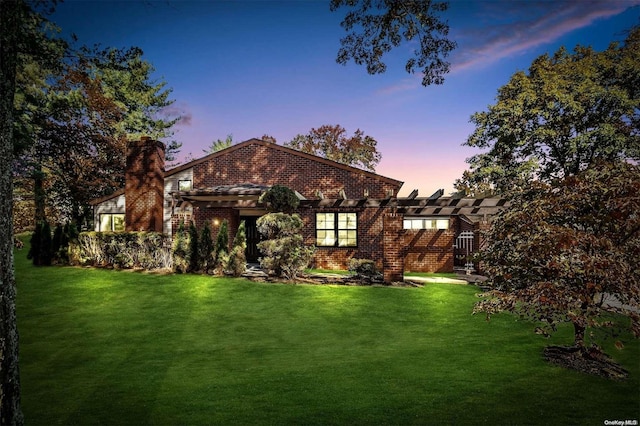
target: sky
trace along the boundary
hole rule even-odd
[[[382,158],[375,172],[405,182],[399,196],[406,196],[415,188],[425,197],[442,188],[446,194],[453,192],[453,183],[468,167],[465,159],[481,151],[463,145],[475,127],[469,121],[472,113],[484,111],[494,102],[497,91],[516,71],[525,70],[538,55],[554,53],[562,45],[572,50],[579,43],[602,51],[613,41],[623,41],[626,30],[640,23],[640,0],[564,1],[452,0],[442,16],[450,25],[450,36],[459,46],[450,56],[451,70],[443,85],[422,87],[420,74],[407,74],[403,66],[414,46],[407,42],[386,55],[387,72],[370,76],[362,65],[337,65],[335,58],[345,32],[339,25],[346,11],[329,12],[329,0],[253,0],[203,1],[181,0],[159,1],[65,0],[50,19],[61,27],[64,34],[74,33],[82,44],[123,48],[136,45],[144,51],[144,58],[155,66],[154,78],[165,81],[172,90],[172,113],[182,116],[174,138],[183,144],[179,159],[201,157],[211,142],[231,134],[235,143],[269,134],[281,144],[324,124],[342,125],[350,136],[358,129],[375,139]]]

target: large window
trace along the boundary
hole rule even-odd
[[[353,247],[357,246],[357,213],[316,213],[316,242],[317,246],[326,247]]]
[[[449,229],[449,219],[437,218],[405,218],[403,226],[404,229],[412,229],[416,230],[427,229],[444,230]]]
[[[183,192],[191,191],[192,189],[192,181],[190,180],[179,180],[178,183],[179,187],[179,191],[185,191]]]
[[[100,232],[113,231],[125,231],[125,214],[100,214]]]

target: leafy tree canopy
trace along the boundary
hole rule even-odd
[[[640,186],[640,167],[621,161],[614,163],[598,163],[575,175],[568,176],[553,185],[537,182],[512,200],[511,206],[495,219],[488,234],[488,246],[480,255],[493,290],[476,307],[476,312],[483,311],[489,315],[504,310],[518,313],[533,320],[541,321],[545,333],[553,331],[558,323],[569,322],[574,325],[576,348],[586,354],[585,338],[591,338],[594,344],[602,337],[605,328],[615,326],[630,327],[636,337],[640,335],[640,318],[638,308],[640,297]],[[630,321],[616,319],[611,313],[627,317]],[[594,331],[585,337],[585,331],[589,327]]]
[[[212,142],[207,150],[202,150],[207,154],[211,154],[222,150],[231,147],[233,144],[233,134],[228,134],[225,140],[218,139]]]
[[[475,113],[470,120],[477,126],[464,145],[489,150],[468,159],[471,168],[456,183],[456,188],[466,193],[481,193],[489,191],[503,193],[524,187],[533,178],[549,183],[554,179],[575,175],[598,161],[640,160],[640,27],[636,26],[629,33],[624,43],[613,43],[604,51],[598,52],[589,47],[577,46],[572,53],[561,47],[553,56],[542,55],[534,61],[527,72],[521,71],[515,73],[507,84],[498,90],[497,102],[486,111]]]
[[[448,9],[448,2],[425,0],[401,1],[395,0],[331,0],[330,10],[335,11],[343,7],[350,9],[341,23],[348,35],[341,39],[341,46],[337,55],[337,62],[344,65],[352,60],[359,65],[365,65],[369,74],[385,73],[387,67],[381,58],[403,42],[415,41],[418,45],[404,67],[409,74],[419,70],[423,75],[422,85],[443,84],[445,75],[449,70],[450,65],[445,59],[456,46],[455,42],[448,39],[449,27],[447,22],[441,19],[440,14]]]
[[[347,131],[339,125],[324,125],[318,128],[312,128],[308,134],[304,135],[298,134],[290,141],[283,144],[285,146],[355,167],[360,167],[370,171],[374,171],[376,166],[381,160],[381,155],[376,149],[377,142],[373,137],[365,135],[359,128],[351,137],[347,137]]]

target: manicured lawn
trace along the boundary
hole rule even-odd
[[[627,382],[612,382],[548,365],[540,355],[545,344],[571,342],[570,330],[566,327],[550,341],[532,333],[533,325],[503,314],[489,322],[471,314],[477,290],[471,286],[431,285],[421,288],[353,287],[259,284],[240,279],[219,279],[197,276],[174,276],[73,268],[33,268],[24,260],[26,251],[17,252],[18,305],[24,414],[28,425],[53,424],[240,424],[244,425],[267,424],[561,424],[602,425],[605,419],[640,419],[640,344],[628,339],[622,352],[607,344],[607,350],[632,373]]]

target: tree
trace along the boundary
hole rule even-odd
[[[246,232],[245,221],[241,221],[232,245],[231,253],[229,255],[229,259],[227,269],[233,276],[240,276],[245,272],[246,266],[246,250],[247,246],[246,241]]]
[[[202,268],[205,273],[208,273],[214,263],[214,247],[212,238],[211,233],[211,229],[210,225],[207,220],[204,224],[199,241],[199,261]]]
[[[195,221],[190,221],[189,228],[189,266],[188,270],[191,272],[195,272],[199,270],[200,264],[199,239],[198,231],[194,222]]]
[[[498,194],[525,187],[530,180],[537,179],[546,182],[577,174],[596,162],[623,159],[640,160],[640,40],[640,26],[636,26],[629,33],[624,43],[612,43],[605,51],[597,52],[589,47],[576,46],[572,54],[562,47],[553,56],[543,55],[534,60],[528,72],[520,71],[514,74],[508,83],[498,90],[497,102],[484,112],[475,113],[470,119],[477,127],[464,145],[489,150],[467,159],[472,169],[456,183],[456,189],[468,192],[484,192],[488,187]]]
[[[449,27],[447,22],[442,20],[439,15],[448,9],[448,3],[429,0],[398,1],[394,0],[331,0],[330,10],[335,11],[343,7],[351,8],[340,25],[348,32],[347,36],[341,39],[341,47],[338,52],[337,62],[344,65],[351,59],[358,65],[365,65],[369,74],[385,73],[386,65],[381,58],[404,41],[409,42],[417,40],[419,47],[413,50],[413,55],[406,61],[405,68],[408,73],[423,72],[422,86],[444,83],[444,76],[449,70],[450,64],[444,60],[456,46],[455,42],[448,39]]]
[[[262,135],[261,140],[266,142],[276,144],[277,142],[276,138],[266,133]]]
[[[167,158],[169,162],[180,148],[180,144],[172,140],[172,128],[180,118],[171,118],[164,112],[174,102],[168,98],[171,91],[165,88],[166,83],[152,80],[153,67],[142,58],[142,52],[139,48],[119,49],[80,48],[73,49],[64,43],[48,39],[45,33],[42,38],[52,46],[46,68],[27,56],[21,62],[16,110],[20,112],[15,126],[20,130],[20,161],[16,170],[33,180],[36,205],[36,222],[44,220],[45,204],[50,201],[59,208],[65,219],[81,224],[90,214],[87,208],[89,200],[112,192],[124,184],[124,156],[127,138],[137,138],[143,134],[167,141]]]
[[[289,214],[293,213],[298,208],[300,201],[295,192],[291,189],[282,185],[274,185],[260,196],[259,202],[265,204],[267,208],[270,212],[283,212]]]
[[[261,266],[278,276],[293,281],[308,265],[314,253],[314,247],[306,246],[300,233],[304,224],[299,215],[295,214],[291,215],[284,213],[270,213],[261,217],[257,221],[258,231],[264,236],[265,240],[258,243],[258,247],[264,256],[260,260]]]
[[[179,227],[174,237],[172,247],[173,268],[174,272],[181,273],[187,273],[189,266],[190,255],[189,251],[190,247],[189,237],[189,233],[185,230],[184,221],[180,221]]]
[[[488,234],[488,247],[480,253],[492,290],[486,294],[487,298],[476,305],[475,312],[483,311],[489,315],[501,311],[515,312],[525,317],[542,322],[541,333],[553,332],[559,323],[568,322],[574,325],[574,346],[568,350],[551,352],[572,354],[581,364],[585,361],[602,361],[601,350],[595,346],[587,347],[587,339],[596,343],[608,327],[630,327],[636,337],[640,336],[640,318],[638,308],[640,297],[640,203],[640,167],[624,162],[594,164],[584,171],[567,177],[553,185],[538,182],[512,200],[511,206],[496,217]],[[593,331],[586,335],[588,327]]]
[[[16,86],[16,76],[18,53],[22,50],[28,50],[25,44],[32,40],[25,30],[28,18],[35,15],[22,1],[1,1],[0,6],[0,185],[0,423],[8,425],[22,425],[24,421],[20,406],[20,379],[18,363],[19,351],[15,301],[16,297],[15,274],[13,252],[13,234],[12,213],[13,177],[12,170],[14,147],[14,102]]]
[[[225,271],[222,270],[227,266],[229,258],[229,242],[228,223],[227,219],[224,219],[221,224],[216,237],[214,261],[213,265],[219,274]]]
[[[351,166],[360,167],[370,171],[374,171],[376,166],[381,160],[381,154],[376,150],[377,141],[373,138],[364,134],[360,129],[357,129],[353,136],[347,137],[345,129],[339,125],[324,125],[318,128],[312,128],[308,134],[304,135],[299,134],[293,138],[290,142],[286,142],[284,146],[322,157]]]
[[[206,154],[211,154],[222,150],[231,147],[233,144],[233,134],[228,134],[225,140],[218,139],[212,142],[210,146],[205,150],[202,151]]]

